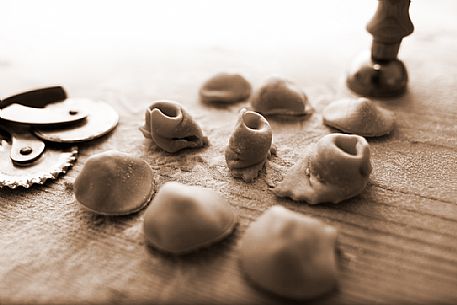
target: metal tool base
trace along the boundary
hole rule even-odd
[[[379,61],[373,60],[369,54],[368,54],[355,61],[353,66],[348,73],[346,81],[348,87],[357,94],[368,97],[393,97],[402,95],[405,91],[408,79],[407,71],[403,62],[397,59],[390,61]]]

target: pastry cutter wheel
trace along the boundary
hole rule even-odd
[[[0,101],[0,129],[9,134],[10,141],[0,140],[0,187],[6,186],[13,188],[20,186],[28,188],[34,183],[42,184],[48,179],[56,178],[60,173],[64,173],[75,162],[78,150],[77,146],[68,147],[68,144],[91,140],[110,132],[118,123],[119,116],[108,104],[87,99],[78,99],[66,98],[66,93],[62,87],[56,86],[25,92]]]

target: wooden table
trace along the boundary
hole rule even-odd
[[[363,29],[376,8],[376,1],[339,1],[301,4],[297,1],[244,2],[174,1],[163,4],[140,2],[79,1],[74,3],[49,1],[3,2],[0,32],[0,88],[2,96],[49,84],[63,84],[71,95],[106,100],[121,114],[120,122],[113,134],[81,146],[80,156],[73,169],[56,181],[26,189],[0,189],[0,304],[136,304],[283,304],[287,301],[253,289],[240,273],[237,258],[238,241],[250,223],[274,203],[318,218],[339,228],[338,251],[340,286],[337,292],[311,302],[317,304],[400,304],[457,303],[457,68],[457,25],[455,1],[413,1],[410,12],[416,31],[403,42],[400,52],[410,74],[409,90],[404,97],[378,102],[396,113],[398,125],[391,136],[370,140],[373,170],[368,187],[361,195],[338,205],[325,204],[313,206],[275,197],[268,188],[300,158],[305,147],[331,131],[322,124],[321,110],[331,101],[351,94],[344,85],[345,70],[358,52],[369,48],[371,38]],[[75,201],[71,186],[89,155],[109,149],[118,149],[144,158],[154,168],[157,186],[171,180],[213,188],[225,196],[241,217],[240,225],[233,237],[220,244],[190,256],[175,258],[162,255],[144,245],[143,212],[127,217],[101,217],[86,211]],[[230,176],[222,155],[240,108],[250,105],[246,102],[227,107],[209,107],[199,102],[197,93],[200,85],[206,78],[220,71],[238,72],[246,76],[256,89],[268,76],[277,75],[295,82],[305,90],[317,112],[298,122],[271,122],[278,153],[255,183],[247,184]],[[208,148],[171,155],[146,146],[138,127],[142,125],[144,110],[154,99],[165,98],[181,102],[201,125],[211,141]]]

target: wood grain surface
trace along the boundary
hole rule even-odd
[[[377,101],[397,114],[397,125],[392,135],[370,140],[373,170],[368,186],[361,195],[337,205],[325,204],[314,206],[276,198],[269,189],[301,157],[304,148],[332,130],[322,124],[321,110],[333,99],[351,95],[344,85],[345,72],[355,55],[370,48],[371,37],[364,30],[375,9],[377,1],[322,1],[318,3],[291,1],[242,2],[174,1],[164,4],[140,2],[48,1],[2,2],[4,14],[0,28],[0,95],[4,96],[49,84],[62,84],[70,95],[105,100],[120,113],[120,123],[114,132],[104,138],[82,145],[77,163],[67,174],[52,182],[26,189],[0,189],[0,304],[273,304],[300,303],[285,300],[255,289],[247,282],[238,266],[237,253],[240,238],[247,227],[268,207],[278,204],[322,220],[339,228],[337,248],[340,283],[338,290],[309,304],[457,304],[457,55],[456,1],[414,1],[411,5],[411,17],[416,31],[402,42],[399,56],[406,64],[410,77],[408,92],[401,98]],[[185,257],[166,256],[145,245],[142,228],[144,211],[124,217],[103,217],[84,210],[74,199],[72,184],[89,155],[114,148],[141,157],[153,167],[157,189],[166,181],[175,181],[212,188],[225,196],[240,215],[240,224],[233,236],[220,244]],[[275,75],[294,81],[307,93],[316,113],[294,121],[270,120],[279,154],[271,160],[258,180],[250,184],[231,177],[224,160],[223,153],[240,108],[250,105],[247,101],[227,107],[207,106],[198,100],[198,88],[204,80],[220,71],[242,73],[257,89],[267,77]],[[138,129],[143,123],[143,111],[154,99],[165,98],[181,102],[202,127],[210,142],[207,148],[168,154],[149,146]]]

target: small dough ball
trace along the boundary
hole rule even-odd
[[[200,89],[200,96],[203,102],[228,103],[232,103],[245,100],[250,97],[251,90],[251,86],[249,82],[242,76],[238,74],[219,73],[213,76],[204,83]]]
[[[98,214],[105,215],[124,215],[133,213],[139,210],[149,202],[154,193],[154,188],[153,173],[151,168],[144,160],[116,151],[107,151],[89,157],[85,163],[80,173],[75,180],[74,189],[76,200],[86,208]]]
[[[335,244],[337,233],[336,229],[314,218],[297,213],[278,205],[270,208],[251,224],[242,238],[240,246],[240,265],[245,275],[257,286],[280,296],[301,300],[314,298],[330,291],[337,286],[337,272],[335,254]]]
[[[238,222],[238,218],[227,202],[217,193],[209,189],[196,186],[190,186],[175,182],[167,182],[160,189],[152,202],[147,209],[144,216],[144,233],[146,241],[152,246],[162,251],[174,254],[183,254],[194,251],[200,248],[208,246],[227,237],[233,230]]]

